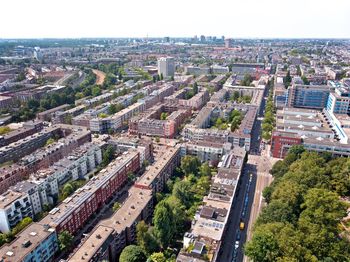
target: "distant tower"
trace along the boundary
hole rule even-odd
[[[228,38],[224,40],[225,44],[225,48],[232,48],[233,46],[233,40],[229,38]]]
[[[40,47],[35,47],[34,50],[33,55],[36,60],[41,61],[43,57],[43,55],[41,51]]]
[[[201,35],[200,38],[200,42],[205,42],[206,40],[205,36],[203,35]]]
[[[162,57],[158,59],[158,74],[161,75],[162,73],[163,77],[170,77],[174,76],[175,72],[175,65],[174,58],[172,57]]]
[[[164,40],[162,40],[166,43],[169,43],[170,41],[170,37],[164,37]]]

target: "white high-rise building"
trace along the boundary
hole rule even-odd
[[[162,73],[163,77],[170,77],[174,76],[175,70],[175,65],[174,58],[172,57],[162,57],[158,59],[158,74],[161,75]]]

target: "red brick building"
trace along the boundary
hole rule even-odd
[[[42,221],[42,223],[46,223],[55,228],[58,233],[67,229],[72,234],[78,231],[92,215],[105,205],[115,192],[116,193],[128,179],[128,173],[137,171],[140,167],[140,158],[138,150],[131,150],[124,153],[94,177],[83,187],[77,190],[72,196],[65,199],[62,204],[50,211],[48,215]]]
[[[298,145],[302,143],[302,140],[297,134],[293,133],[277,131],[272,132],[271,147],[271,153],[273,157],[278,158],[284,158],[288,152],[289,148],[294,145]]]

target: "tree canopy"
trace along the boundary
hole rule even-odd
[[[350,196],[350,171],[350,158],[332,158],[326,154],[319,154],[315,152],[306,152],[303,147],[293,146],[284,161],[279,161],[273,166],[271,173],[275,178],[272,184],[264,190],[263,194],[268,204],[262,211],[257,220],[254,228],[252,240],[245,245],[245,252],[253,261],[347,261],[350,256],[350,244],[346,238],[340,237],[343,229],[340,225],[340,220],[346,216],[347,205],[339,197]]]
[[[73,236],[67,231],[61,231],[63,232],[59,233],[58,238],[60,250],[65,251],[71,247],[73,243]]]
[[[120,256],[119,261],[122,262],[142,262],[146,261],[146,256],[141,247],[140,247],[136,245],[129,245],[124,248]]]

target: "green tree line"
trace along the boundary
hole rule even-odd
[[[245,246],[245,254],[254,261],[330,261],[349,261],[350,255],[350,243],[344,235],[343,229],[340,225],[341,219],[346,216],[347,205],[340,198],[350,195],[350,158],[332,158],[328,153],[319,154],[315,152],[306,152],[302,146],[293,146],[285,159],[276,163],[271,171],[275,181],[268,187],[263,192],[267,205],[259,216],[254,227],[252,239]]]
[[[155,207],[153,219],[151,226],[142,221],[137,226],[137,246],[130,246],[124,249],[121,255],[120,261],[126,262],[136,260],[129,260],[133,257],[138,256],[142,257],[147,256],[150,262],[167,261],[175,261],[176,257],[176,252],[172,249],[178,246],[178,241],[182,239],[183,235],[190,227],[192,219],[198,207],[202,202],[203,198],[208,192],[210,185],[210,181],[212,170],[207,163],[201,164],[198,158],[191,156],[184,156],[181,161],[181,167],[176,170],[174,177],[167,182],[165,193],[156,193],[157,203]]]

